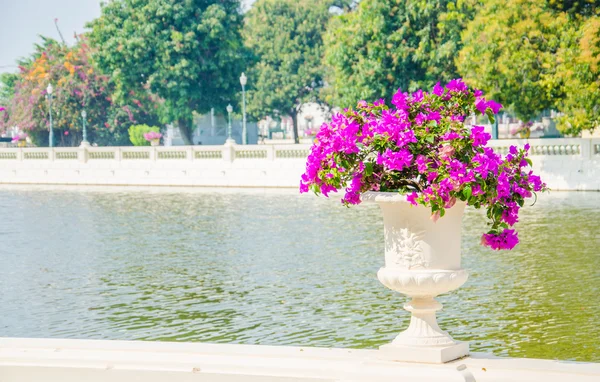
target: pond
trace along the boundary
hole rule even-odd
[[[291,191],[122,188],[15,187],[0,187],[0,239],[0,336],[207,342],[332,347],[374,348],[391,340],[408,324],[409,315],[401,307],[406,298],[381,286],[375,273],[383,263],[383,225],[377,205],[344,208],[337,199],[316,198]],[[523,208],[519,229],[522,243],[511,252],[495,252],[478,245],[485,222],[483,211],[467,209],[463,224],[463,266],[470,271],[470,280],[458,291],[439,297],[445,308],[438,314],[440,325],[458,339],[471,341],[471,350],[508,356],[600,362],[600,193],[554,193],[542,195],[535,206]]]

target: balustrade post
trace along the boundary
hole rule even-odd
[[[48,160],[53,161],[54,161],[55,157],[55,155],[54,148],[49,148],[48,156]]]
[[[193,146],[189,146],[186,151],[187,155],[187,159],[190,161],[193,161],[194,159],[194,153]]]
[[[114,152],[114,159],[115,161],[120,162],[122,158],[121,148],[119,147],[117,147]]]
[[[157,151],[155,147],[150,147],[149,159],[153,161],[156,161],[157,159]]]
[[[223,144],[222,152],[222,156],[223,160],[229,162],[233,162],[235,158],[235,144],[233,140],[228,139],[224,145]]]
[[[579,140],[580,142],[581,154],[580,154],[582,158],[587,160],[591,160],[592,156],[592,139],[590,138],[580,138]]]
[[[275,147],[272,145],[266,145],[266,156],[267,160],[275,160]]]
[[[88,155],[87,148],[84,146],[80,146],[78,152],[78,160],[81,162],[86,163],[88,160]]]
[[[19,161],[23,161],[23,150],[22,148],[18,148],[18,150],[16,154],[16,159]]]

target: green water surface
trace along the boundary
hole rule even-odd
[[[0,187],[0,336],[207,342],[332,347],[374,348],[392,340],[407,324],[409,315],[401,307],[406,298],[383,287],[376,279],[376,271],[383,263],[383,228],[379,210],[374,204],[345,209],[336,198],[331,200],[284,191],[177,189]],[[457,291],[439,298],[445,309],[439,313],[439,324],[456,338],[471,341],[471,349],[506,356],[600,362],[600,193],[554,193],[541,196],[536,206],[524,208],[518,227],[522,243],[512,252],[495,252],[478,245],[485,223],[483,212],[467,209],[463,224],[463,266],[470,271],[469,281]]]

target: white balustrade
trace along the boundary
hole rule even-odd
[[[117,184],[148,185],[191,185],[214,186],[282,187],[297,187],[300,175],[304,172],[306,159],[310,151],[310,144],[282,144],[248,145],[225,144],[227,145],[114,147],[0,148],[0,183]],[[600,190],[600,138],[557,138],[553,139],[528,139],[493,140],[488,144],[500,154],[507,154],[511,145],[522,146],[528,143],[535,170],[553,190]]]

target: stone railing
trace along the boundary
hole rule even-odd
[[[309,153],[310,145],[242,145],[224,146],[174,146],[166,147],[162,146],[156,147],[145,146],[139,147],[88,147],[58,148],[6,148],[0,149],[0,161],[13,160],[21,161],[34,160],[66,161],[70,160],[82,162],[101,160],[132,161],[146,160],[157,161],[169,160],[167,161],[186,160],[192,161],[201,160],[224,160],[228,161],[262,159],[270,160],[283,159],[305,159]]]
[[[531,146],[530,153],[531,156],[567,156],[580,157],[589,159],[600,154],[600,138],[554,138],[550,139],[535,139],[523,140],[519,139],[501,140],[493,140],[488,143],[496,151],[502,154],[507,154],[510,146],[513,145],[522,146],[527,143]]]
[[[220,146],[118,147],[28,148],[0,148],[0,183],[55,184],[163,185],[179,186],[276,187],[298,187],[299,178],[305,170],[305,161],[310,149],[309,144],[253,145],[226,145]],[[499,140],[490,141],[490,146],[499,153],[506,154],[511,145],[523,146],[527,142],[531,147],[530,154],[533,160],[533,168],[553,190],[600,190],[600,138],[579,138],[561,139]]]
[[[13,160],[21,161],[34,160],[78,161],[83,162],[100,160],[133,161],[145,160],[158,161],[166,160],[170,161],[185,160],[191,161],[202,160],[223,160],[227,161],[242,160],[249,160],[304,159],[309,155],[310,145],[303,144],[299,145],[275,145],[189,146],[151,147],[147,146],[137,147],[84,147],[62,148],[0,148],[0,161]],[[556,156],[579,157],[589,159],[600,156],[600,138],[555,138],[557,139],[503,140],[492,140],[489,144],[496,151],[502,154],[508,153],[509,147],[513,145],[522,146],[526,143],[531,145],[530,156]]]

